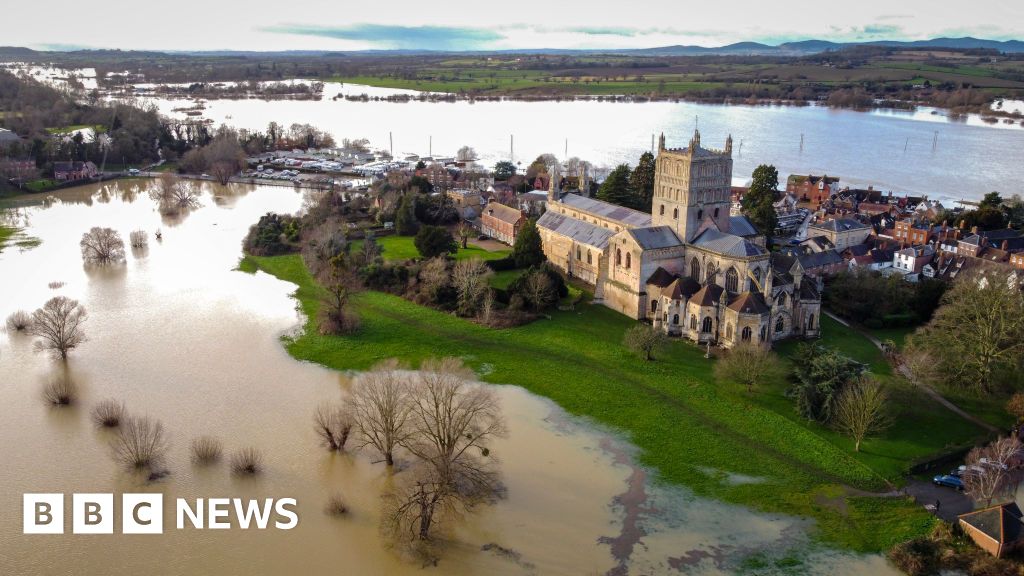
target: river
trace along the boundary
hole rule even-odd
[[[320,401],[343,396],[349,376],[288,357],[279,338],[301,326],[289,284],[262,273],[251,275],[235,270],[246,228],[266,211],[295,212],[303,206],[303,194],[288,188],[204,185],[202,206],[181,217],[163,217],[146,193],[146,181],[124,180],[63,190],[46,201],[4,211],[0,221],[19,225],[42,243],[29,251],[8,246],[0,254],[0,319],[19,309],[32,310],[57,293],[78,299],[88,308],[87,342],[73,352],[67,365],[33,351],[29,337],[16,333],[0,334],[0,463],[0,572],[7,574],[284,574],[301,567],[306,574],[604,574],[617,568],[631,574],[731,574],[753,557],[771,560],[792,555],[804,559],[803,570],[819,574],[895,574],[882,557],[837,553],[809,541],[807,520],[761,513],[695,496],[683,487],[667,487],[648,482],[649,472],[633,464],[634,448],[615,433],[569,416],[551,402],[514,386],[496,386],[511,433],[494,444],[509,496],[458,523],[446,537],[440,566],[427,572],[386,549],[379,536],[380,495],[387,482],[387,471],[368,454],[331,454],[318,445],[310,416]],[[300,523],[294,530],[174,530],[172,517],[163,536],[22,535],[21,494],[31,492],[136,492],[163,492],[166,501],[181,497],[297,498]],[[110,434],[92,426],[88,410],[105,397],[124,401],[129,411],[161,420],[172,436],[167,478],[151,484],[117,466],[109,453]],[[227,451],[254,445],[265,453],[267,472],[250,481],[232,477],[225,466],[198,470],[187,461],[189,440],[204,433],[220,437]],[[129,251],[125,264],[96,268],[82,265],[78,242],[91,226],[111,226],[125,237],[136,228],[151,232],[149,249]],[[40,394],[46,383],[64,371],[79,391],[77,403],[64,409],[45,405]],[[322,512],[329,495],[341,491],[353,510],[346,518],[331,517]],[[515,554],[501,554],[481,548],[493,543]],[[162,241],[151,238],[161,228]]]

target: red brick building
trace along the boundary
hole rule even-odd
[[[812,207],[817,208],[831,197],[838,189],[839,178],[835,177],[807,175],[791,175],[787,181],[786,192],[794,194],[802,202],[810,203]]]
[[[491,202],[484,207],[480,220],[482,233],[495,239],[510,245],[514,243],[516,237],[526,220],[522,211],[496,202]]]

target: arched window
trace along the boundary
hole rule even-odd
[[[744,327],[741,333],[741,339],[745,342],[749,342],[752,336],[752,332],[749,326],[748,327]]]
[[[625,265],[626,269],[630,269],[631,267],[631,253],[627,251],[625,261]]]
[[[662,215],[662,217],[665,213],[665,206],[662,204],[660,207],[659,211],[659,215]]]
[[[678,208],[674,208],[673,211],[673,217],[674,219],[678,219]]]
[[[581,248],[579,247],[577,247],[576,253],[576,257],[577,261],[580,261],[582,259],[581,256]]]
[[[785,322],[784,317],[780,315],[777,319],[775,325],[775,333],[779,334],[784,333],[785,329]]]
[[[725,286],[727,291],[734,293],[738,292],[738,274],[735,269],[736,268],[731,267],[726,273]]]
[[[706,283],[711,284],[715,283],[717,272],[713,264],[709,264],[707,269],[706,278]]]
[[[778,301],[779,306],[785,306],[787,301],[787,296],[785,292],[782,292],[778,297],[777,301]]]
[[[690,268],[690,275],[693,280],[699,282],[700,280],[700,265],[698,259],[695,257],[691,259]]]
[[[587,257],[587,262],[588,264],[592,264],[592,254],[590,250],[588,248]]]
[[[807,330],[812,330],[814,329],[814,325],[815,319],[814,314],[810,314],[808,317],[807,324]]]
[[[761,272],[760,268],[754,268],[753,273],[755,279],[760,285],[761,279]]]
[[[690,322],[690,326],[691,330],[696,330],[697,328],[697,318],[695,315],[691,314]]]
[[[731,323],[728,323],[726,329],[726,338],[730,340],[732,339],[733,333],[733,327]]]
[[[616,266],[621,266],[622,261],[621,263],[622,258],[621,249],[617,248],[616,249]]]
[[[766,334],[767,326],[762,326],[760,331],[760,335],[759,337],[761,342],[765,341],[766,337]]]
[[[673,316],[672,323],[674,325],[678,325],[679,323],[679,316],[678,314],[674,314]]]
[[[658,301],[656,300],[652,300],[651,303],[651,312],[655,312],[657,311]]]
[[[702,220],[703,214],[702,208],[701,210],[698,210],[697,214],[697,218],[696,218],[698,222]]]
[[[711,317],[706,317],[703,319],[701,331],[704,333],[711,333],[712,329],[712,321]]]

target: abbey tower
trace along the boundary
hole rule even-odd
[[[728,136],[724,150],[705,149],[700,146],[700,131],[696,131],[687,148],[679,149],[666,149],[664,133],[659,140],[659,153],[657,158],[652,213],[654,225],[665,225],[671,227],[684,242],[691,242],[700,231],[704,222],[711,219],[721,232],[729,232],[731,197],[732,159],[732,137]]]

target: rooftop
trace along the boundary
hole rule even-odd
[[[608,245],[609,239],[615,234],[611,230],[565,215],[549,210],[538,219],[537,226],[568,237],[577,242],[602,249]]]
[[[619,223],[625,227],[649,227],[652,223],[652,218],[650,214],[595,199],[583,197],[577,194],[565,194],[560,201],[564,205]]]
[[[719,254],[733,256],[744,257],[759,256],[767,253],[765,249],[740,236],[721,232],[713,228],[708,228],[695,238],[692,243],[693,245]]]

